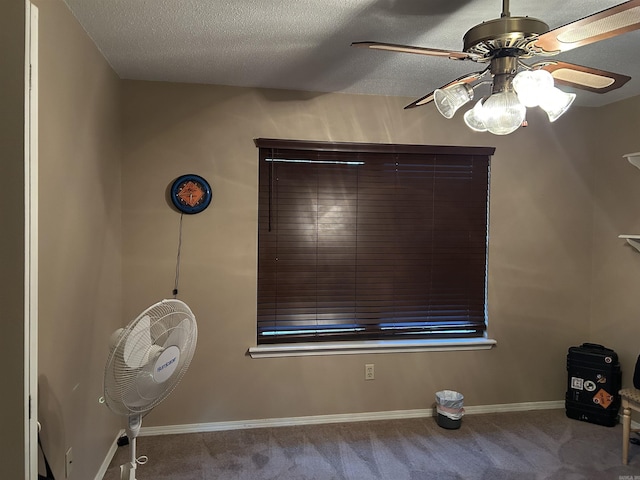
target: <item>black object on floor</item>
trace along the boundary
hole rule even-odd
[[[621,371],[617,353],[612,350],[601,345],[584,342],[581,346],[569,348],[567,356],[568,385],[565,404],[566,414],[569,418],[612,427],[618,423],[618,413],[622,399],[618,393],[621,387]]]

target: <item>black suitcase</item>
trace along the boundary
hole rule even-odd
[[[621,370],[616,352],[601,345],[588,343],[583,343],[580,347],[569,347],[567,359],[568,384],[565,402],[566,414],[569,418],[606,426],[615,426],[618,422],[618,413],[621,401],[618,393],[621,387]]]

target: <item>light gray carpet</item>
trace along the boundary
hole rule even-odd
[[[194,434],[142,437],[138,439],[138,455],[148,455],[149,462],[137,468],[137,480],[294,480],[427,480],[529,480],[538,479],[571,480],[585,479],[612,480],[640,480],[640,446],[630,445],[629,466],[621,465],[622,426],[605,427],[569,419],[565,416],[564,409],[464,416],[459,430],[444,430],[431,418],[240,430]],[[119,465],[126,462],[129,454],[128,446],[119,448],[103,480],[119,480]]]

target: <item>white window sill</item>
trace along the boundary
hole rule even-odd
[[[496,340],[485,338],[468,338],[470,339],[410,340],[380,340],[349,342],[317,342],[290,344],[273,344],[250,347],[248,353],[253,358],[262,358],[304,356],[358,354],[383,353],[405,353],[412,352],[445,351],[481,350],[490,349],[497,344]]]

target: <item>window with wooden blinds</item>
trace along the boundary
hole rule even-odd
[[[323,341],[482,337],[486,329],[488,206],[490,158],[495,148],[313,142],[257,139],[259,150],[259,200],[257,326],[258,344]]]

